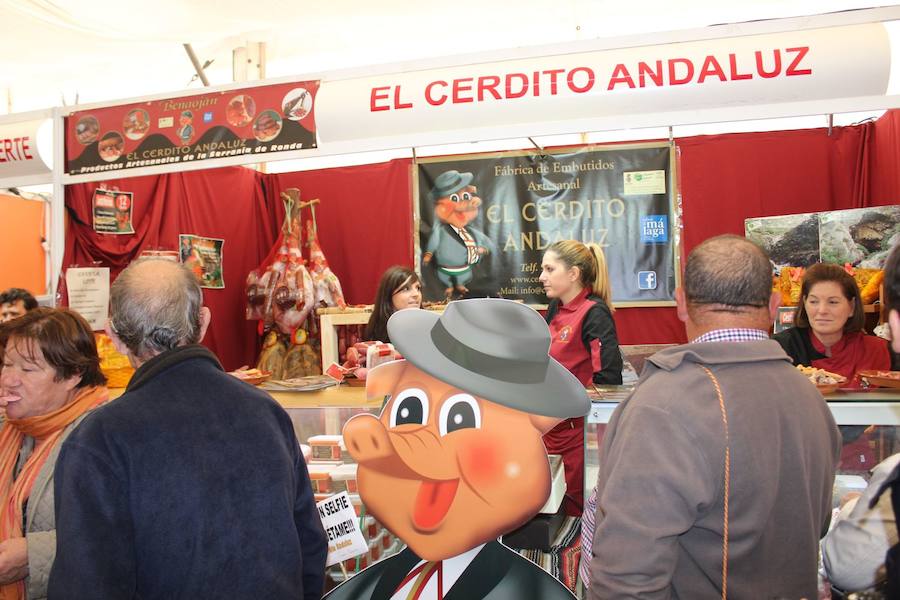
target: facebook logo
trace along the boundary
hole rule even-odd
[[[657,276],[655,271],[638,271],[638,282],[640,290],[655,290],[657,287]]]
[[[647,244],[660,243],[664,243],[668,242],[668,215],[650,215],[640,217],[640,226],[641,242]]]

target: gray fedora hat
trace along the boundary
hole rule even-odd
[[[588,413],[590,405],[585,389],[574,375],[548,354],[551,340],[548,326],[542,317],[532,308],[510,300],[483,298],[450,302],[441,316],[431,311],[410,309],[395,312],[388,321],[388,333],[393,344],[406,359],[419,369],[434,377],[472,394],[511,408],[540,415],[564,418],[580,417]]]
[[[455,170],[451,170],[440,174],[436,177],[434,185],[430,193],[432,201],[433,201],[453,193],[461,190],[472,182],[474,177],[472,173],[461,173]]]

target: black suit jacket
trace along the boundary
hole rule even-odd
[[[446,600],[574,600],[574,595],[560,582],[538,566],[495,540],[486,544],[456,582],[444,596]],[[328,600],[389,600],[403,579],[421,560],[408,547],[396,555],[376,563],[349,579],[324,597]]]

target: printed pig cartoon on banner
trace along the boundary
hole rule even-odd
[[[442,316],[423,310],[398,310],[388,322],[389,337],[405,358],[373,368],[367,379],[367,396],[390,398],[379,417],[367,414],[354,416],[342,429],[346,447],[358,464],[358,490],[371,514],[408,545],[401,553],[379,562],[349,579],[326,596],[331,600],[347,599],[434,598],[545,600],[574,598],[567,588],[548,573],[500,543],[496,538],[533,518],[550,495],[550,470],[542,436],[564,418],[583,416],[589,411],[589,399],[577,379],[549,355],[550,333],[541,315],[525,305],[502,299],[472,299],[450,303]]]
[[[477,188],[472,184],[473,174],[452,170],[439,174],[430,195],[434,202],[435,224],[423,255],[423,263],[427,265],[434,260],[437,278],[444,284],[446,298],[450,299],[455,292],[464,297],[469,291],[466,286],[473,278],[473,269],[485,255],[496,250],[493,242],[481,231],[469,225],[478,215],[482,200],[477,195]]]

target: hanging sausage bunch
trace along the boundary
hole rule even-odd
[[[266,335],[258,366],[260,370],[271,372],[274,379],[293,378],[322,373],[317,341],[309,333],[316,328],[314,308],[321,306],[345,306],[339,281],[330,269],[318,243],[314,221],[309,221],[308,236],[311,264],[303,256],[301,249],[301,209],[319,201],[301,203],[299,189],[291,188],[280,194],[285,206],[285,219],[280,237],[261,266],[248,274],[246,285],[247,308],[246,315],[249,320],[260,320],[260,333]]]

